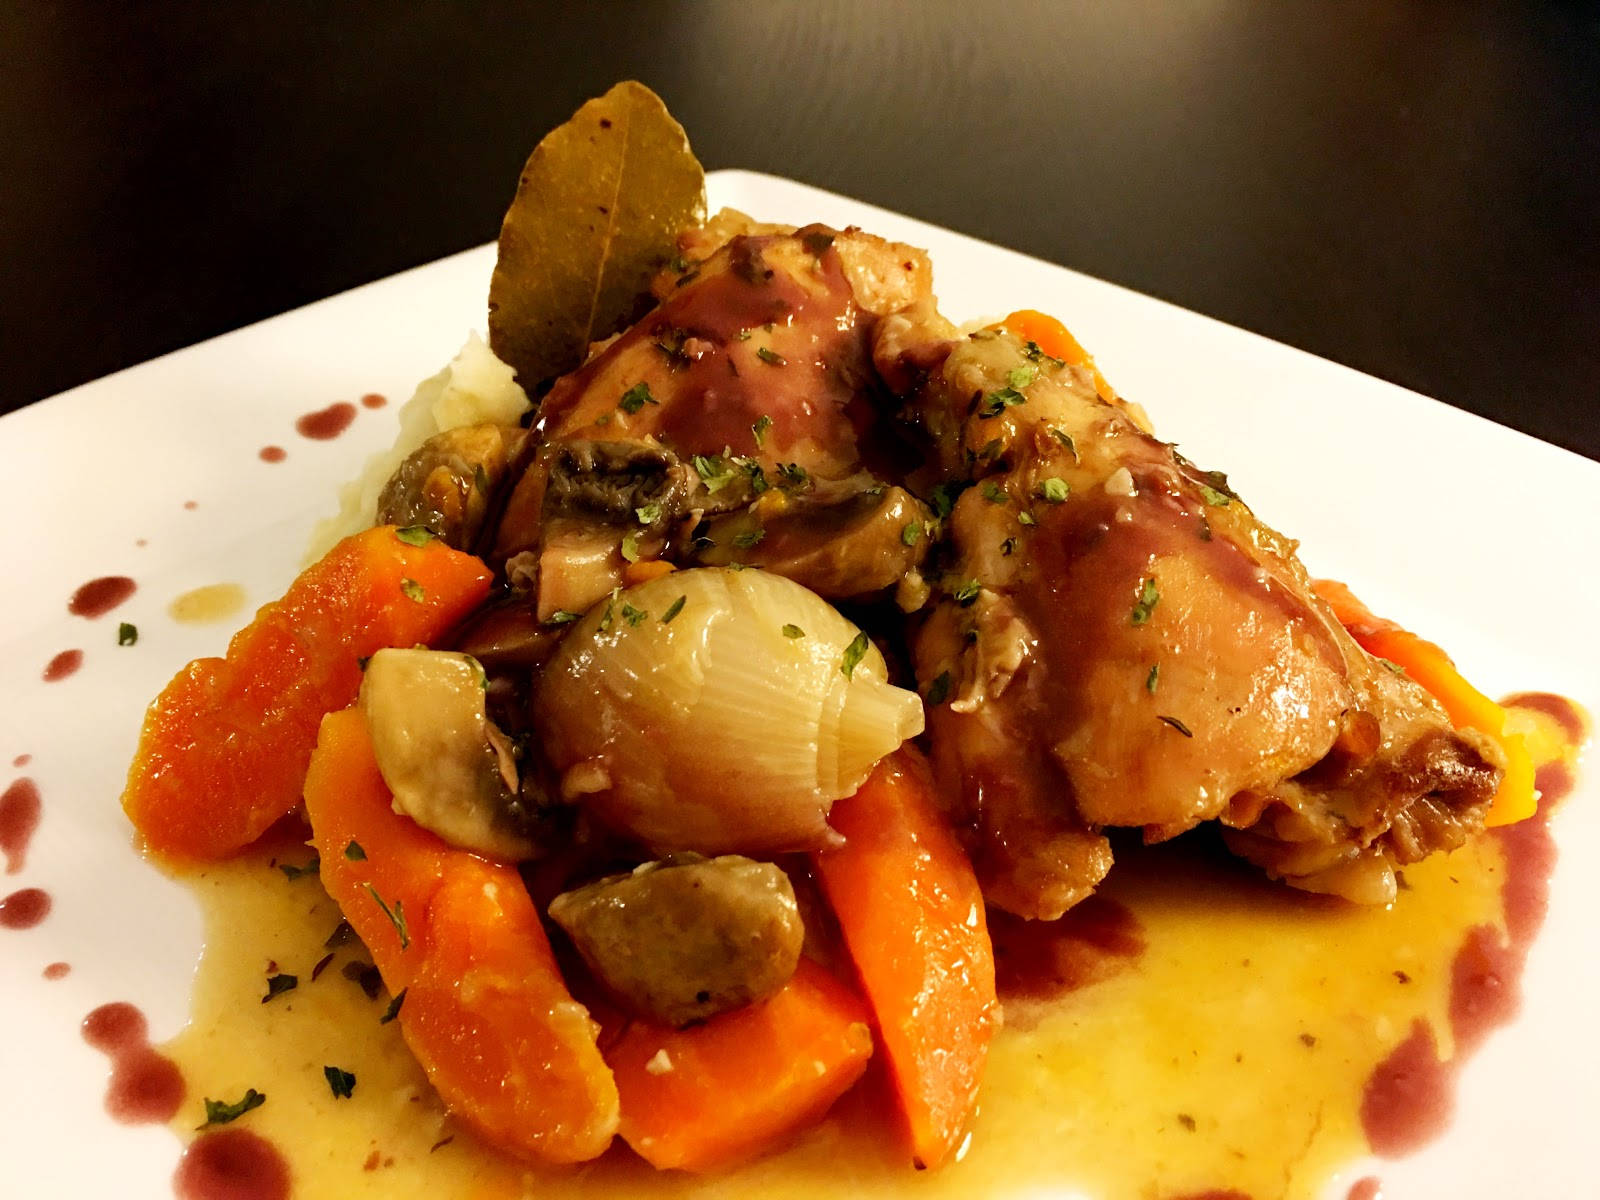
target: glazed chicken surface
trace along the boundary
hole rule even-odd
[[[961,337],[927,305],[883,322],[874,348],[879,368],[923,430],[944,478],[968,484],[950,513],[941,594],[913,639],[917,674],[929,701],[930,744],[992,902],[1025,917],[1054,918],[1090,893],[1112,864],[1104,827],[1139,827],[1148,841],[1167,839],[1208,820],[1221,821],[1231,850],[1295,886],[1377,902],[1393,897],[1393,867],[1457,845],[1480,826],[1504,768],[1498,746],[1472,731],[1458,731],[1423,689],[1362,650],[1315,597],[1292,544],[1260,522],[1219,476],[1203,473],[1142,429],[1121,401],[1097,393],[1092,369],[1065,364],[997,329]]]

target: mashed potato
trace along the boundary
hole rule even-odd
[[[497,357],[474,331],[455,358],[440,372],[420,383],[409,401],[398,410],[399,432],[392,447],[369,458],[358,478],[340,487],[338,514],[320,521],[312,533],[306,556],[307,564],[320,558],[339,540],[374,524],[378,498],[386,482],[409,454],[435,434],[460,426],[481,423],[516,424],[531,406],[523,389],[515,381],[513,369]]]

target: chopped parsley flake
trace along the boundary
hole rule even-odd
[[[912,521],[903,526],[901,533],[902,544],[906,546],[914,546],[921,537],[923,532],[922,522]]]
[[[1407,674],[1406,670],[1402,665],[1387,658],[1379,657],[1378,659],[1379,663],[1392,673],[1399,675],[1403,675]]]
[[[284,993],[293,990],[298,986],[298,976],[291,974],[280,973],[267,976],[267,992],[260,1002],[264,1004]]]
[[[250,1087],[239,1101],[232,1103],[205,1098],[204,1102],[206,1121],[199,1129],[204,1129],[211,1126],[231,1123],[249,1111],[262,1105],[266,1099],[266,1095]]]
[[[555,610],[543,623],[547,626],[558,626],[574,622],[580,619],[582,614],[578,612],[567,610]]]
[[[661,519],[662,509],[660,503],[653,503],[635,508],[636,518],[641,525],[652,525]]]
[[[764,537],[765,530],[761,528],[743,531],[734,535],[731,540],[733,546],[739,549],[750,549],[760,543]]]
[[[352,839],[345,848],[344,855],[347,860],[354,861],[366,861],[368,857],[363,847],[356,840]]]
[[[780,486],[787,490],[801,490],[810,486],[810,478],[806,470],[797,463],[781,464],[778,469]]]
[[[1149,576],[1142,581],[1138,600],[1131,610],[1131,625],[1138,626],[1147,623],[1160,599],[1157,583],[1154,576]]]
[[[766,432],[775,424],[769,415],[763,414],[750,426],[757,448],[763,445]]]
[[[1145,685],[1146,691],[1153,695],[1157,690],[1159,680],[1160,668],[1160,664],[1157,663],[1152,665],[1147,674]]]
[[[1038,495],[1049,503],[1057,504],[1064,503],[1069,495],[1069,487],[1067,483],[1058,477],[1050,477],[1040,481],[1038,488]]]
[[[623,537],[620,548],[621,558],[630,563],[637,562],[639,558],[639,534],[635,531],[631,531]]]
[[[1197,486],[1207,505],[1214,507],[1227,507],[1231,502],[1230,497],[1221,491],[1206,484],[1202,483]]]
[[[402,950],[409,948],[410,939],[402,901],[397,899],[392,908],[386,903],[373,885],[369,883],[365,885],[366,890],[393,926],[398,937]]]
[[[635,414],[648,404],[657,404],[648,383],[641,381],[625,391],[619,401],[617,407],[629,415]]]
[[[473,485],[478,491],[486,493],[490,491],[490,485],[486,470],[481,463],[474,465],[474,478]]]
[[[747,476],[752,494],[759,495],[768,490],[770,486],[761,465],[754,461],[746,461],[742,465]]]
[[[308,875],[316,875],[320,869],[320,859],[314,855],[303,867],[286,863],[278,864],[278,868],[288,880],[293,881]]]
[[[1005,504],[1009,498],[1006,492],[993,482],[985,482],[981,488],[981,494],[986,501],[996,504]]]
[[[867,634],[863,631],[858,633],[845,649],[842,656],[840,668],[842,673],[849,679],[853,679],[853,672],[865,656],[870,644]]]
[[[627,602],[623,602],[620,611],[623,618],[631,627],[638,627],[648,616],[648,612],[638,608]]]
[[[1014,388],[1008,386],[989,393],[979,408],[978,414],[981,419],[988,419],[1000,416],[1007,408],[1023,405],[1027,398]]]
[[[1009,556],[1013,555],[1018,545],[1018,539],[1014,536],[1005,538],[1001,545],[1001,552],[1003,556]]]
[[[403,989],[392,998],[379,1020],[380,1025],[391,1023],[397,1018],[404,1003],[407,993],[407,989]]]
[[[1180,720],[1174,717],[1167,715],[1161,715],[1157,718],[1162,722],[1173,728],[1187,738],[1192,738],[1194,733]]]
[[[607,600],[598,625],[598,630],[603,632],[610,628],[614,619],[614,610],[615,602],[619,589],[614,589]]]
[[[398,540],[411,546],[420,547],[435,539],[436,535],[427,527],[419,525],[414,525],[398,529],[395,534]]]
[[[942,519],[949,516],[959,496],[970,484],[964,480],[939,484],[932,491],[931,504],[936,516]]]
[[[757,348],[757,357],[763,362],[776,367],[781,367],[787,365],[787,358],[766,346]]]
[[[951,673],[947,670],[938,675],[929,686],[925,698],[926,704],[930,706],[937,706],[943,704],[948,698],[951,688]]]
[[[403,593],[414,602],[421,603],[425,599],[425,589],[413,579],[406,577],[401,580],[400,586]]]
[[[1037,521],[1032,512],[1025,510],[1018,514],[1018,523],[1024,526],[1037,526]]]
[[[1076,461],[1078,455],[1073,438],[1064,431],[1057,428],[1052,427],[1051,432],[1058,442],[1068,449]]]
[[[975,602],[981,592],[981,584],[975,577],[963,581],[952,591],[952,596],[961,606],[968,606]]]
[[[726,458],[721,455],[696,455],[692,457],[692,464],[709,492],[715,493],[733,481],[734,473]]]
[[[1022,365],[1009,371],[1006,378],[1008,387],[1012,389],[1023,389],[1034,381],[1038,373],[1037,367],[1032,365]]]
[[[136,644],[138,637],[138,631],[136,625],[126,622],[121,622],[118,627],[117,646],[130,646]]]
[[[1065,361],[1061,359],[1045,354],[1036,341],[1028,340],[1024,348],[1024,355],[1032,362],[1044,362],[1058,368],[1065,366]]]
[[[351,1098],[356,1081],[356,1076],[336,1066],[324,1066],[323,1072],[334,1098]]]
[[[782,633],[784,637],[791,639],[800,639],[806,636],[804,630],[798,626],[793,624],[784,624],[782,627]]]
[[[662,616],[660,621],[664,624],[669,624],[684,609],[686,602],[686,595],[680,595],[667,609]]]

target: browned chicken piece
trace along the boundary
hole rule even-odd
[[[686,854],[644,865],[627,874],[611,876],[557,896],[549,907],[550,916],[565,930],[596,978],[636,1016],[678,1027],[764,999],[788,982],[797,965],[805,933],[790,880],[779,867],[734,855],[711,858]]]
[[[684,270],[656,309],[555,385],[543,401],[538,430],[545,440],[508,501],[494,547],[512,582],[536,592],[539,619],[583,610],[625,580],[628,563],[661,558],[675,563],[734,562],[765,567],[834,597],[869,594],[894,584],[922,560],[927,540],[905,544],[903,529],[928,517],[919,500],[880,481],[891,470],[892,429],[884,418],[869,353],[877,311],[928,296],[929,270],[921,254],[860,233],[812,226],[789,233],[731,234],[732,224],[711,236],[726,243]]]
[[[1213,818],[1225,824],[1233,850],[1295,886],[1372,901],[1393,896],[1393,867],[1454,846],[1480,826],[1504,767],[1498,746],[1472,731],[1456,731],[1431,697],[1359,648],[1315,595],[1289,541],[1262,524],[1218,475],[1204,473],[1139,428],[1126,408],[1098,397],[1089,374],[993,329],[961,339],[929,308],[885,320],[874,349],[880,369],[926,432],[947,480],[970,482],[948,517],[949,558],[936,603],[913,641],[917,672],[927,699],[934,760],[969,830],[976,863],[991,901],[1022,916],[1053,919],[1087,895],[1112,864],[1104,826],[1140,826],[1149,841],[1166,839]]]

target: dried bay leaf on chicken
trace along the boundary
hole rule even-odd
[[[683,131],[657,95],[640,83],[628,80],[588,103],[541,141],[525,164],[516,193],[503,221],[489,299],[490,348],[516,370],[520,384],[529,390],[581,364],[590,342],[610,335],[641,315],[651,277],[676,253],[675,235],[705,218],[704,175]]]

